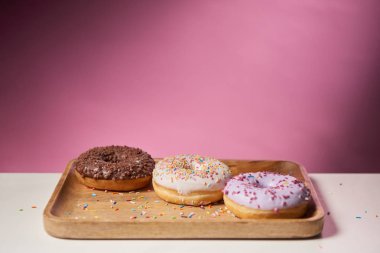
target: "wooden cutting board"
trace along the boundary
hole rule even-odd
[[[75,176],[71,167],[73,161],[69,162],[44,211],[44,225],[46,232],[55,237],[75,239],[140,239],[145,238],[172,239],[187,238],[191,239],[202,238],[300,238],[309,238],[317,235],[323,230],[324,212],[311,181],[303,167],[295,163],[287,161],[261,161],[221,160],[231,168],[234,174],[259,171],[269,171],[292,175],[305,183],[311,191],[312,200],[309,205],[307,214],[303,218],[291,219],[240,219],[234,216],[225,206],[222,201],[216,204],[199,207],[183,206],[166,203],[157,196],[151,186],[134,192],[114,192],[91,189],[79,183]]]

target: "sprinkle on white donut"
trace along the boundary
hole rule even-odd
[[[204,157],[199,155],[177,155],[175,156],[167,157],[157,163],[153,172],[153,178],[154,182],[167,188],[175,190],[179,193],[184,195],[196,191],[211,191],[222,190],[225,186],[228,179],[231,178],[231,172],[227,165],[216,159],[208,157]]]
[[[230,199],[239,204],[253,209],[270,210],[278,211],[279,209],[295,207],[305,201],[308,201],[310,197],[310,193],[303,183],[292,176],[279,174],[268,172],[258,172],[256,173],[247,173],[236,176],[229,180],[224,190],[224,194]]]

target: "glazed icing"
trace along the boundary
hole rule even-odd
[[[167,157],[157,163],[153,172],[153,179],[155,183],[170,189],[175,190],[179,193],[184,195],[196,191],[208,191],[223,190],[228,179],[231,178],[231,171],[227,165],[216,159],[208,157],[204,157],[199,155],[177,155],[175,156]]]
[[[258,172],[256,173],[247,173],[236,176],[229,180],[224,190],[224,194],[230,199],[239,204],[251,208],[265,210],[273,210],[275,211],[281,209],[294,207],[305,201],[308,201],[310,197],[310,193],[303,183],[292,176],[288,175],[284,175],[268,172]]]

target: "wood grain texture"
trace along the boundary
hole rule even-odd
[[[167,203],[159,198],[153,191],[151,186],[135,192],[126,192],[122,193],[101,191],[87,188],[78,181],[71,168],[72,161],[68,164],[49,201],[44,211],[44,228],[50,235],[61,238],[82,239],[140,239],[147,238],[167,239],[225,238],[234,239],[243,238],[247,239],[262,238],[308,238],[318,235],[323,229],[324,212],[314,188],[304,168],[296,163],[285,161],[257,161],[223,160],[232,170],[234,174],[258,171],[269,171],[291,175],[303,181],[311,191],[312,200],[304,217],[295,219],[240,219],[233,216],[225,207],[223,202],[213,205],[202,207],[181,206]],[[191,218],[187,218],[191,213],[195,213]]]

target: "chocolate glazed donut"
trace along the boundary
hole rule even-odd
[[[149,154],[138,148],[123,146],[108,146],[104,147],[95,147],[83,153],[74,161],[73,166],[75,173],[80,182],[89,187],[99,189],[103,189],[117,191],[128,191],[138,189],[144,187],[150,183],[155,163],[153,159]]]

